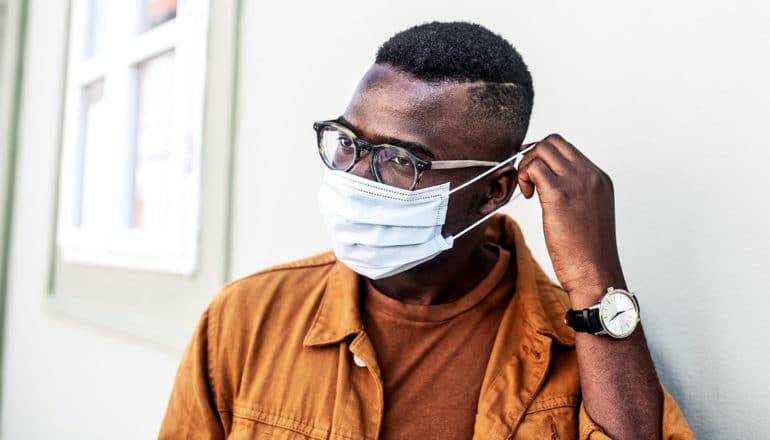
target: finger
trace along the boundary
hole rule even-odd
[[[569,160],[572,164],[580,169],[583,166],[593,170],[600,174],[605,175],[605,173],[593,162],[572,144],[566,141],[563,137],[558,134],[551,134],[544,139],[550,144],[560,151],[563,156]]]
[[[538,194],[542,194],[542,191],[548,188],[554,188],[557,184],[557,177],[544,161],[539,158],[532,160],[525,166],[520,168],[517,177],[519,186],[524,197],[528,199],[533,196],[535,189],[538,189]]]
[[[525,144],[522,145],[518,148],[517,153],[527,152],[526,151],[531,148],[530,147],[534,148],[540,141],[535,141],[537,142],[532,142]]]
[[[555,175],[564,175],[572,171],[574,167],[572,163],[567,160],[549,141],[541,141],[532,150],[525,154],[523,158],[519,164],[519,168],[523,167],[533,160],[539,159],[546,163]]]
[[[561,135],[555,133],[549,135],[543,139],[543,142],[547,142],[555,148],[569,161],[573,163],[576,163],[582,160],[587,160],[585,156],[572,144],[565,140]]]

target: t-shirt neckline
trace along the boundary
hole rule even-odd
[[[379,291],[369,282],[365,280],[364,291],[365,298],[363,302],[368,312],[378,314],[383,313],[391,316],[409,321],[430,322],[439,322],[449,320],[475,307],[490,295],[505,276],[509,267],[511,256],[511,252],[495,244],[490,243],[497,251],[498,257],[494,265],[486,277],[479,282],[470,292],[455,301],[441,304],[427,305],[405,303],[394,298],[390,297]]]

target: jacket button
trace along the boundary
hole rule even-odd
[[[356,355],[354,355],[354,362],[357,366],[362,367],[366,367],[366,365],[364,361],[359,357]]]

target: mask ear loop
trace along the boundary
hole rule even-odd
[[[502,167],[513,161],[513,162],[537,146],[538,142],[532,142],[534,143],[527,144],[523,150],[496,165],[492,168],[459,186],[448,193],[451,194],[462,189],[496,171]],[[519,193],[513,195],[506,204],[501,206],[464,229],[460,232],[452,236],[452,240],[459,238],[466,233],[490,218],[509,203],[515,200],[523,194],[517,185],[516,191]]]

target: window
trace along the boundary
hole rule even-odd
[[[61,36],[62,45],[68,46],[68,58],[60,70],[49,72],[51,83],[62,84],[62,121],[57,212],[52,221],[55,227],[49,276],[49,312],[153,344],[179,354],[206,304],[229,278],[230,210],[234,126],[236,111],[240,0],[179,0],[175,1],[115,0],[70,0],[69,27]]]
[[[70,263],[185,274],[191,274],[196,270],[200,199],[201,141],[205,61],[205,21],[200,18],[206,7],[204,0],[72,0],[67,89],[65,115],[57,242],[62,260]]]

